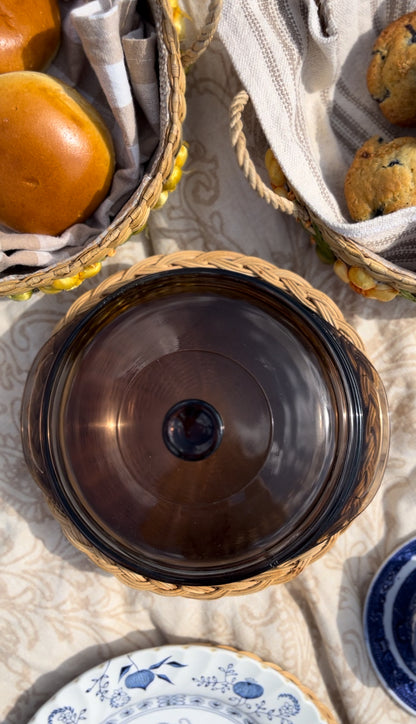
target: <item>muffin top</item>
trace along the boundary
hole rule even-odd
[[[361,221],[370,219],[383,214],[388,214],[405,207],[416,205],[416,138],[410,137],[400,137],[388,142],[379,136],[374,136],[365,142],[362,147],[358,150],[346,175],[344,187],[345,196],[349,212],[353,221]]]
[[[393,124],[405,126],[411,126],[416,125],[416,10],[402,16],[387,26],[378,37],[373,46],[371,60],[367,72],[367,87],[372,97],[378,104],[385,117]]]

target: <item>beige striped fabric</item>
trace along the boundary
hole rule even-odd
[[[64,0],[60,3],[62,22],[62,39],[58,54],[47,72],[74,87],[100,112],[112,135],[116,153],[116,170],[109,195],[88,222],[75,225],[57,237],[42,235],[14,233],[0,226],[0,272],[9,274],[23,266],[29,267],[49,266],[77,252],[91,240],[104,233],[110,222],[139,185],[145,166],[157,147],[159,139],[160,108],[159,85],[157,74],[158,50],[156,27],[147,19],[139,15],[140,4],[135,0],[94,0],[85,3],[81,0]]]
[[[366,72],[374,40],[384,27],[398,17],[416,8],[416,0],[224,0],[219,32],[244,87],[249,94],[265,136],[279,161],[286,176],[306,205],[329,227],[403,267],[416,269],[416,208],[412,207],[364,222],[350,223],[343,193],[344,177],[355,152],[367,138],[377,134],[388,140],[396,136],[416,135],[416,129],[396,128],[387,122],[366,88]]]

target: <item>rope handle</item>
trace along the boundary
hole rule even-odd
[[[256,191],[258,195],[274,208],[292,216],[297,220],[306,225],[310,224],[310,218],[308,212],[295,200],[283,196],[276,192],[264,182],[258,173],[248,151],[246,137],[244,132],[242,115],[250,100],[247,92],[243,89],[233,98],[230,108],[230,129],[231,143],[236,154],[237,161],[251,187]]]
[[[210,0],[204,23],[199,32],[198,37],[194,40],[189,48],[181,47],[181,59],[184,69],[187,70],[192,64],[196,62],[206,49],[211,42],[217,29],[222,9],[222,0]]]

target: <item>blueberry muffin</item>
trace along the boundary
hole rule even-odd
[[[416,10],[399,18],[387,26],[380,34],[373,46],[371,61],[367,71],[367,87],[372,97],[379,105],[385,117],[393,124],[404,126],[411,126],[416,125]]]
[[[379,137],[375,136],[366,141],[362,147],[358,150],[346,175],[344,187],[345,196],[349,212],[353,221],[361,221],[370,219],[380,215],[391,213],[402,208],[416,205],[416,138],[410,137],[400,137],[388,142]]]

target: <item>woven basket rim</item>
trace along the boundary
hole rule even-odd
[[[278,268],[276,265],[261,258],[226,250],[216,250],[207,252],[187,249],[167,254],[156,254],[145,258],[125,270],[113,274],[98,285],[77,298],[69,308],[65,316],[57,325],[57,329],[73,320],[75,315],[82,314],[101,299],[128,282],[143,276],[170,270],[185,268],[210,268],[234,271],[262,279],[282,289],[300,301],[339,330],[361,351],[365,354],[365,346],[359,334],[346,319],[342,311],[328,295],[319,290],[298,274],[290,270]]]
[[[286,198],[280,195],[264,182],[257,170],[248,150],[243,120],[244,112],[252,102],[246,90],[242,89],[232,99],[229,110],[231,143],[235,151],[238,163],[250,185],[263,200],[277,210],[292,216],[304,226],[310,234],[314,234],[318,228],[324,240],[336,256],[344,261],[347,265],[362,267],[369,270],[374,279],[392,286],[399,291],[416,294],[416,272],[413,272],[385,259],[362,244],[348,237],[338,234],[331,229],[319,218],[311,210],[305,200],[301,199],[294,188],[294,198]]]
[[[154,255],[139,262],[128,269],[114,274],[76,299],[56,327],[54,332],[58,332],[67,325],[72,325],[108,295],[134,280],[162,272],[183,269],[219,269],[242,273],[268,282],[292,296],[319,315],[349,339],[355,347],[364,354],[364,346],[359,336],[346,321],[341,311],[329,297],[292,271],[280,269],[273,264],[260,258],[228,251],[213,251],[207,252],[186,250],[164,255]],[[165,596],[181,596],[198,599],[214,599],[229,595],[240,595],[261,590],[271,585],[287,581],[299,574],[308,564],[318,559],[333,545],[339,534],[349,526],[353,518],[343,521],[341,530],[323,537],[314,547],[295,559],[251,578],[230,583],[214,585],[179,585],[149,578],[118,565],[94,547],[73,523],[42,481],[35,475],[37,482],[44,492],[53,516],[58,520],[65,535],[74,546],[84,553],[97,565],[113,575],[130,587],[148,590]]]

